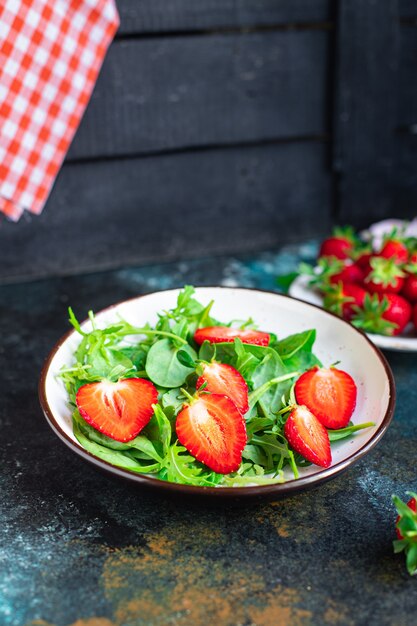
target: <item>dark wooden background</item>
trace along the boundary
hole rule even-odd
[[[122,25],[109,51],[90,104],[42,216],[25,215],[17,225],[3,219],[0,228],[0,280],[5,281],[107,268],[159,260],[256,250],[326,233],[334,222],[362,224],[387,216],[411,217],[417,213],[417,0],[117,0]]]

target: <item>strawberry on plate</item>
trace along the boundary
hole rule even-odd
[[[248,398],[248,387],[246,382],[240,373],[231,365],[220,363],[213,361],[214,362],[202,364],[202,375],[197,379],[196,388],[198,389],[206,382],[204,390],[214,394],[218,394],[225,395],[232,400],[243,416],[249,409]]]
[[[365,277],[365,272],[356,264],[350,264],[345,266],[342,270],[332,275],[329,280],[331,284],[336,284],[340,282],[344,284],[361,284]]]
[[[256,330],[244,329],[244,330],[223,326],[213,326],[197,329],[194,335],[195,342],[200,345],[205,341],[212,343],[233,342],[235,338],[239,338],[243,343],[264,346],[268,346],[270,340],[270,336],[268,333]]]
[[[385,258],[394,258],[398,262],[403,263],[407,262],[409,256],[409,252],[406,245],[401,240],[397,239],[388,239],[385,243],[378,255]]]
[[[410,303],[401,296],[397,294],[389,293],[383,294],[366,295],[362,308],[354,313],[352,320],[354,325],[366,332],[377,333],[385,335],[395,336],[400,334],[411,320],[412,310]]]
[[[348,284],[337,285],[327,290],[324,300],[324,308],[332,312],[346,320],[350,321],[352,318],[357,307],[362,308],[367,292],[360,286],[356,284]]]
[[[411,303],[417,303],[417,272],[414,274],[408,274],[405,279],[403,287],[401,291],[401,295],[405,298]]]
[[[356,385],[352,377],[346,372],[333,367],[329,368],[314,367],[300,376],[295,385],[295,396],[298,403],[306,406],[326,428],[337,429],[347,427],[356,405],[357,393]]]
[[[369,271],[370,267],[370,260],[374,255],[370,248],[368,250],[364,251],[363,251],[357,256],[353,257],[355,264],[358,266],[366,273]]]
[[[393,258],[385,258],[375,256],[369,260],[371,268],[364,281],[365,288],[372,293],[399,293],[404,285],[404,278],[405,274],[397,260]]]
[[[340,236],[341,237],[331,237],[324,240],[321,245],[319,252],[319,257],[334,257],[341,260],[348,259],[350,253],[353,248],[353,244],[348,238]]]
[[[417,304],[415,304],[412,311],[412,321],[415,329],[417,332]]]
[[[305,406],[296,406],[289,415],[284,427],[284,434],[292,448],[306,459],[311,462],[319,466],[326,468],[330,466],[332,460],[329,436],[326,429],[312,412]]]
[[[120,442],[126,442],[134,439],[148,423],[153,415],[152,405],[156,403],[158,398],[158,393],[154,385],[148,380],[138,378],[122,379],[117,382],[104,381],[91,383],[81,386],[76,395],[76,403],[80,414],[86,422],[105,435]]]
[[[242,460],[242,452],[247,442],[246,425],[243,417],[234,404],[227,396],[216,394],[203,394],[184,406],[176,420],[176,430],[179,441],[195,458],[217,473],[226,474],[236,471],[239,467]]]

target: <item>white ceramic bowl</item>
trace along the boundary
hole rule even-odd
[[[371,341],[380,348],[393,351],[412,352],[417,352],[417,337],[411,323],[409,326],[405,329],[405,333],[399,336],[386,336],[379,334],[368,334]],[[309,286],[310,277],[303,275],[297,277],[290,286],[289,293],[290,296],[321,307],[323,306],[323,300],[319,293]]]
[[[259,486],[206,488],[173,484],[148,475],[142,475],[118,468],[103,461],[83,449],[73,434],[67,394],[58,374],[62,366],[72,364],[74,352],[81,338],[74,330],[67,333],[52,350],[43,369],[39,386],[40,401],[48,423],[68,447],[84,459],[100,468],[138,483],[185,493],[209,493],[216,496],[272,494],[276,495],[285,494],[314,485],[337,475],[363,456],[379,441],[387,428],[392,417],[395,403],[395,388],[392,373],[384,357],[365,335],[341,319],[313,305],[279,294],[249,289],[213,287],[196,288],[196,298],[206,305],[212,298],[215,302],[212,310],[213,316],[222,321],[252,317],[260,329],[275,332],[279,338],[314,327],[318,332],[314,351],[326,367],[339,360],[340,367],[350,373],[356,382],[358,389],[357,406],[352,417],[353,423],[375,422],[375,426],[358,432],[353,438],[332,444],[333,465],[329,468],[323,469],[313,465],[300,470],[300,476],[296,481],[288,471],[286,483]],[[179,291],[175,290],[158,292],[124,301],[97,313],[96,322],[99,327],[115,322],[120,316],[135,325],[157,322],[157,312],[174,307]],[[83,329],[91,329],[90,321],[82,324]]]

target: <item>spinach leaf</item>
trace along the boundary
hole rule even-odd
[[[193,372],[192,368],[184,366],[177,358],[178,348],[168,339],[161,339],[152,345],[148,353],[146,361],[146,372],[152,382],[162,387],[169,388],[175,388],[183,385],[188,375]],[[187,352],[194,361],[198,356],[192,347],[187,344],[180,347],[181,351]]]
[[[306,351],[311,352],[316,336],[315,328],[304,332],[291,335],[282,340],[277,343],[277,350],[282,359],[285,360],[294,356],[299,350],[303,349]]]
[[[82,433],[76,421],[73,421],[73,431],[75,436],[79,442],[85,449],[101,459],[118,467],[141,473],[154,473],[158,471],[160,467],[160,463],[154,463],[148,464],[140,463],[123,451],[111,449],[92,441]]]

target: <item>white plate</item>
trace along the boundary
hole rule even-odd
[[[40,402],[50,426],[69,448],[89,462],[116,475],[143,484],[185,493],[210,493],[217,496],[236,495],[285,494],[315,485],[339,474],[371,449],[383,435],[392,417],[395,401],[395,389],[392,373],[384,357],[365,335],[344,321],[322,309],[280,294],[247,289],[214,287],[210,288],[197,288],[195,297],[204,304],[215,301],[212,311],[214,317],[222,321],[252,317],[261,329],[273,332],[282,337],[311,328],[317,329],[317,339],[314,351],[326,366],[340,360],[340,367],[349,372],[357,383],[358,391],[357,405],[352,418],[354,423],[375,422],[375,427],[359,431],[352,439],[340,441],[332,445],[333,465],[325,470],[314,465],[300,469],[300,478],[296,480],[287,472],[287,483],[260,486],[208,488],[178,485],[118,468],[99,459],[82,448],[73,434],[67,394],[59,376],[60,369],[72,363],[74,352],[80,341],[80,336],[74,331],[69,332],[58,342],[49,355],[42,373],[39,388]],[[115,322],[119,315],[134,325],[157,322],[157,312],[174,307],[179,290],[171,290],[143,296],[119,303],[97,314],[96,321],[99,327]],[[91,329],[91,322],[87,321],[82,324],[84,329]]]
[[[411,324],[407,328],[404,335],[391,337],[378,334],[367,334],[371,341],[380,348],[395,351],[400,351],[417,352],[417,337]],[[291,285],[289,291],[290,296],[321,307],[323,306],[323,300],[319,293],[312,289],[308,284],[310,279],[308,276],[298,276]]]

